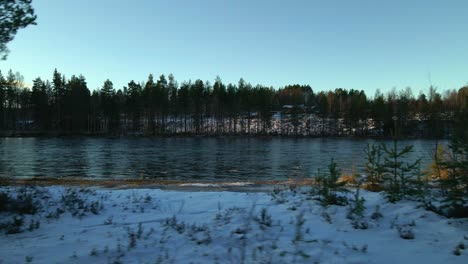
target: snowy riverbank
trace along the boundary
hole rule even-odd
[[[33,188],[11,187],[1,187],[0,191],[14,198],[18,195],[30,196],[38,207],[34,215],[26,214],[21,218],[23,224],[15,229],[13,213],[0,211],[0,222],[3,226],[0,235],[0,263],[234,263],[446,263],[468,263],[468,249],[460,249],[468,246],[468,219],[448,219],[418,207],[416,202],[404,201],[394,204],[386,202],[381,193],[361,192],[366,200],[364,218],[368,229],[355,229],[347,217],[348,206],[334,206],[322,207],[318,201],[311,199],[307,188],[278,191],[274,194],[266,192],[241,192],[177,191],[154,189],[126,189],[120,190],[96,188],[81,189],[54,186]],[[381,217],[375,212],[378,205]],[[457,247],[460,255],[453,254]]]

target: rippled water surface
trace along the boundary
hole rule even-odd
[[[153,139],[143,138],[113,139],[93,138],[0,138],[0,176],[11,177],[65,177],[114,178],[147,178],[194,181],[280,180],[284,180],[293,177],[312,177],[318,169],[324,169],[333,157],[344,172],[361,171],[365,161],[364,149],[368,143],[376,142],[372,140],[338,139],[289,139],[275,138],[269,139],[247,138],[157,138]],[[404,140],[400,145],[413,144],[415,151],[409,159],[422,158],[425,165],[429,163],[437,141],[425,140]]]

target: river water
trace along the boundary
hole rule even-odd
[[[365,162],[364,150],[368,143],[377,143],[377,141],[368,139],[314,138],[271,138],[267,139],[253,138],[225,137],[227,138],[132,138],[116,139],[94,138],[0,138],[0,176],[21,178],[38,177],[52,177],[56,178],[77,177],[99,179],[110,179],[147,178],[152,179],[213,182],[222,181],[257,181],[286,180],[290,178],[300,178],[313,177],[318,169],[325,170],[332,157],[344,173],[350,173],[354,171],[361,172]],[[437,141],[429,140],[403,140],[400,145],[414,145],[414,151],[407,159],[408,161],[421,158],[424,169],[431,161],[431,157]],[[380,141],[388,144],[392,141]],[[441,141],[445,146],[448,141]]]

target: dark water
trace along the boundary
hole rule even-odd
[[[365,161],[365,155],[363,151],[367,144],[376,142],[372,140],[338,139],[284,139],[278,138],[268,139],[246,138],[168,138],[150,139],[146,138],[114,139],[92,138],[0,138],[0,176],[9,177],[82,177],[110,179],[115,178],[147,178],[194,181],[283,180],[292,177],[311,177],[319,168],[324,169],[333,157],[344,172],[360,171]],[[422,158],[426,166],[430,161],[436,142],[429,140],[404,140],[400,145],[413,144],[415,150],[408,159]]]

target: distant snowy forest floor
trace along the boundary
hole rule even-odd
[[[359,225],[347,218],[349,206],[322,206],[310,193],[309,187],[277,189],[273,192],[180,191],[153,189],[108,189],[93,187],[86,188],[53,186],[49,187],[5,187],[0,187],[0,208],[0,263],[392,263],[468,263],[468,219],[449,219],[426,210],[413,201],[402,201],[394,204],[388,203],[381,193],[362,191],[366,209]],[[21,201],[17,208],[7,208],[10,201]]]

